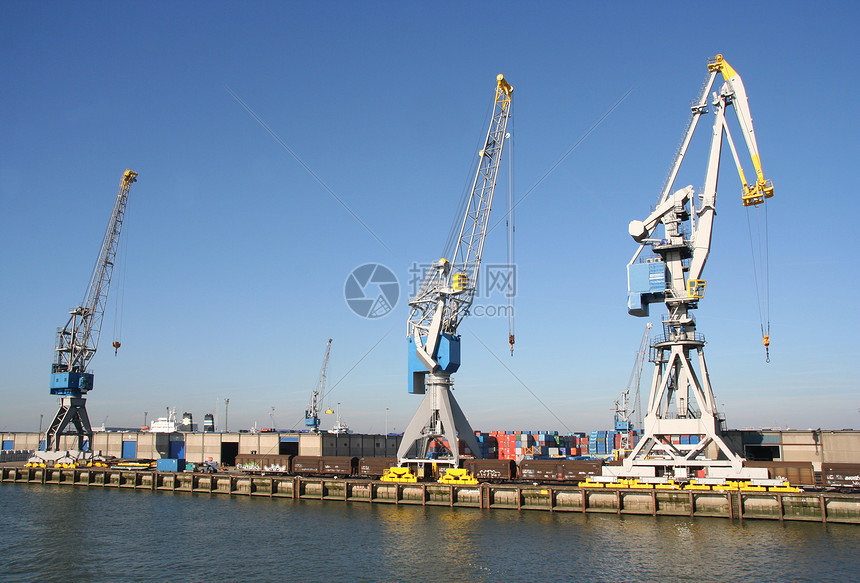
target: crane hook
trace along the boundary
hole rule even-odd
[[[509,340],[511,355],[513,355],[515,339],[514,334],[510,334],[509,336]]]
[[[117,340],[112,343],[112,345],[115,349],[115,357],[117,354],[118,350],[121,345],[121,343]]]
[[[770,343],[769,334],[765,334],[763,337],[763,342],[766,352],[766,362],[768,363],[770,362],[769,353],[769,345]]]

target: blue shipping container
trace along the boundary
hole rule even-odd
[[[185,471],[186,461],[183,459],[173,459],[167,458],[165,459],[158,459],[156,462],[156,467],[157,471],[174,472]]]

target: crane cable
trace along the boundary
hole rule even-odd
[[[129,237],[129,232],[128,225],[126,225],[125,233],[125,237],[120,240],[120,255],[119,268],[121,272],[119,294],[116,293],[113,338],[112,347],[114,347],[116,356],[121,345],[122,330],[124,306],[124,297],[126,286],[126,277],[127,271],[125,267],[127,257],[128,249],[127,241]]]
[[[507,236],[507,267],[509,283],[505,290],[508,300],[508,319],[510,352],[513,357],[515,340],[514,317],[514,307],[516,279],[515,267],[515,216],[514,211],[515,207],[514,194],[514,145],[513,138],[515,131],[512,125],[512,130],[509,134],[510,143],[508,147],[509,163],[507,201],[508,199],[508,212],[506,216]],[[511,116],[511,124],[515,123],[515,117]]]
[[[766,356],[766,363],[770,362],[769,352],[770,338],[769,294],[769,242],[767,204],[765,200],[764,205],[764,216],[763,220],[764,226],[764,240],[762,244],[762,232],[761,221],[757,219],[758,248],[760,260],[758,266],[756,260],[756,242],[753,236],[753,227],[750,215],[750,209],[748,209],[747,218],[756,294],[760,325]]]

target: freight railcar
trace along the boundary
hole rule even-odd
[[[556,482],[577,483],[585,480],[589,477],[601,475],[603,462],[599,460],[536,459],[531,460],[522,460],[519,465],[519,479],[523,481],[544,482]]]
[[[386,457],[363,457],[358,462],[357,477],[377,479],[383,475],[385,471],[392,467],[397,466],[397,459]]]
[[[836,489],[843,491],[855,491],[860,490],[860,464],[854,463],[831,463],[822,463],[822,484],[825,488]]]
[[[288,455],[266,454],[238,454],[236,457],[235,466],[237,470],[250,474],[290,474],[292,466],[291,462],[292,456]]]
[[[747,467],[766,468],[768,471],[768,479],[783,479],[791,483],[789,484],[807,487],[814,487],[815,483],[814,470],[811,462],[801,462],[779,461],[768,462],[752,461],[745,461],[743,466]]]
[[[514,460],[498,459],[467,459],[462,462],[462,467],[467,470],[476,478],[480,481],[498,483],[515,480],[517,476],[517,466]]]
[[[296,475],[317,476],[348,477],[357,474],[358,468],[358,458],[354,457],[340,456],[296,456],[292,458],[292,474]]]

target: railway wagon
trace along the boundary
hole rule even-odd
[[[517,467],[514,460],[496,459],[469,459],[463,461],[462,467],[467,470],[476,478],[481,481],[499,482],[515,480],[517,476]]]
[[[289,455],[267,454],[238,454],[236,457],[235,466],[237,470],[247,473],[270,473],[289,474],[291,471],[291,458],[294,457]]]
[[[765,468],[768,470],[768,478],[773,479],[783,478],[793,485],[800,486],[815,486],[814,468],[811,462],[801,462],[779,461],[772,462],[752,461],[747,461],[743,464],[748,467]]]
[[[340,456],[296,456],[292,458],[292,474],[299,475],[330,476],[343,477],[355,475],[358,469],[358,458],[354,457]]]
[[[860,488],[860,464],[854,463],[837,463],[831,462],[822,464],[822,485],[828,488],[836,488],[842,490],[855,490]]]
[[[601,475],[603,462],[599,460],[534,459],[536,460],[522,460],[519,465],[519,478],[526,481],[547,482],[574,482],[583,481],[590,476]]]
[[[389,457],[362,457],[358,462],[357,476],[376,479],[382,476],[388,469],[397,465],[397,459]]]

